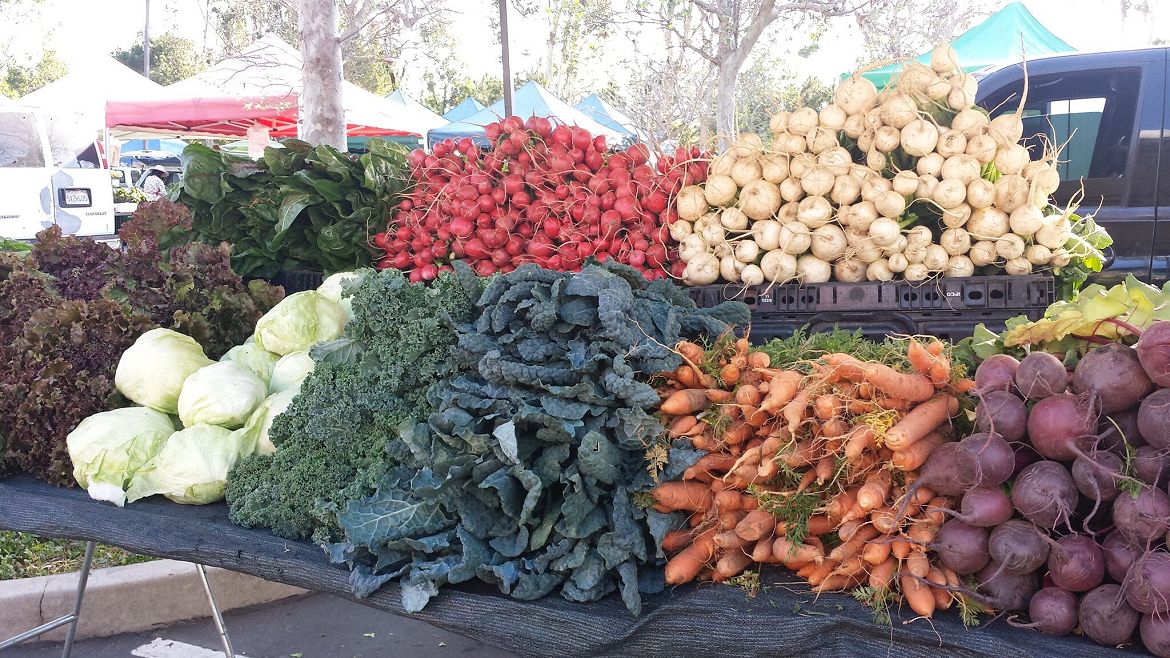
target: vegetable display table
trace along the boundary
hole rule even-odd
[[[767,570],[762,577],[763,590],[751,599],[740,588],[694,584],[644,598],[643,615],[633,618],[616,595],[591,604],[577,604],[553,595],[537,601],[517,601],[501,594],[494,588],[477,582],[446,589],[415,618],[525,656],[743,655],[830,656],[998,656],[1058,656],[1065,658],[1143,655],[1137,649],[1114,650],[1074,636],[1055,638],[996,622],[985,628],[965,629],[954,611],[940,612],[934,620],[914,620],[892,611],[892,624],[874,624],[871,611],[844,594],[813,596],[802,583],[782,570]],[[322,550],[309,543],[284,540],[263,531],[243,529],[228,522],[226,505],[180,506],[154,496],[121,509],[91,500],[83,490],[57,488],[22,475],[0,480],[0,528],[51,537],[98,541],[142,554],[215,566],[353,600],[346,569],[328,563]],[[395,614],[405,615],[393,582],[360,603]]]

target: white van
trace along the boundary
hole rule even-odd
[[[50,115],[38,110],[16,106],[0,106],[0,237],[33,241],[37,232],[54,224],[60,226],[63,233],[90,236],[102,241],[116,242],[114,211],[110,173],[94,140],[94,132],[67,115]]]

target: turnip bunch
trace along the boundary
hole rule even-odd
[[[712,160],[706,182],[684,188],[675,201],[679,220],[670,227],[684,265],[683,281],[694,286],[722,281],[750,285],[789,282],[923,280],[932,276],[964,277],[982,273],[1028,274],[1043,268],[1057,269],[1098,254],[1094,245],[1078,237],[1075,211],[1051,207],[1049,199],[1060,183],[1054,147],[1033,154],[1022,143],[1022,106],[993,118],[974,104],[977,81],[962,69],[952,48],[944,44],[933,51],[930,63],[909,62],[890,85],[880,90],[858,72],[840,83],[830,104],[818,110],[808,106],[772,115],[769,140],[752,133],[741,133],[727,150]]]

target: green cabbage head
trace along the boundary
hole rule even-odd
[[[170,416],[147,407],[128,407],[95,414],[84,419],[66,438],[67,449],[73,465],[73,475],[80,487],[86,488],[93,499],[111,502],[120,507],[124,505],[126,498],[125,490],[135,474],[151,459],[157,455],[174,430]]]
[[[291,353],[280,358],[273,370],[269,385],[269,394],[290,390],[298,391],[302,381],[313,371],[315,363],[307,351],[300,351]]]
[[[364,268],[349,272],[339,272],[327,277],[317,289],[319,293],[332,301],[339,303],[346,312],[348,319],[352,319],[352,297],[344,294],[343,286],[352,281],[360,281],[368,274],[374,270],[370,268]]]
[[[209,504],[223,499],[228,473],[241,456],[242,433],[212,425],[198,424],[174,433],[167,440],[161,451],[134,476],[127,492],[127,500],[131,502],[160,493],[173,502],[184,504]]]
[[[271,377],[273,368],[281,357],[265,350],[255,343],[253,338],[243,344],[232,348],[222,357],[220,361],[230,361],[240,364],[252,372],[263,382],[267,384]]]
[[[233,430],[244,425],[253,411],[267,397],[267,386],[246,367],[234,362],[220,362],[206,366],[189,377],[184,385],[178,401],[178,414],[184,428],[199,424],[217,425]]]
[[[269,430],[274,419],[286,410],[298,393],[298,388],[281,391],[269,396],[253,413],[243,428],[236,431],[244,433],[242,444],[244,453],[254,452],[263,455],[270,455],[275,453],[277,449],[269,438]]]
[[[178,399],[187,377],[200,369],[213,363],[205,354],[201,346],[192,337],[164,328],[157,328],[146,332],[136,340],[134,344],[123,353],[115,373],[115,386],[120,393],[133,402],[166,413],[173,414],[177,412]]]
[[[286,297],[256,322],[255,342],[264,349],[282,356],[297,351],[304,351],[317,342],[331,340],[342,335],[347,319],[346,311],[336,302],[315,291],[302,291]]]

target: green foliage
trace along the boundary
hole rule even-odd
[[[80,569],[85,550],[85,542],[81,541],[43,538],[20,532],[0,531],[0,581],[41,576],[72,573]],[[115,566],[121,566],[149,561],[155,558],[131,554],[117,548],[98,544],[95,548],[93,559],[93,568],[97,569]]]
[[[831,332],[818,332],[810,333],[804,328],[797,330],[790,338],[774,339],[759,348],[770,356],[772,367],[796,370],[806,374],[811,372],[811,362],[825,354],[832,353],[846,353],[864,361],[880,362],[892,366],[905,365],[906,342],[887,339],[882,342],[876,342],[865,337],[860,329],[852,332],[836,328]]]
[[[232,266],[240,275],[270,278],[283,270],[310,269],[328,272],[343,271],[370,265],[373,252],[369,236],[384,227],[391,207],[397,204],[408,183],[405,148],[380,140],[369,141],[369,152],[358,156],[293,140],[286,142],[283,149],[267,149],[262,159],[254,161],[196,144],[189,145],[183,153],[184,181],[177,199],[191,209],[195,234],[204,242],[232,244]]]
[[[0,92],[12,98],[19,98],[40,88],[62,77],[68,72],[65,63],[58,58],[54,50],[45,50],[38,61],[31,66],[9,65],[6,70],[4,79],[0,82]]]
[[[973,336],[963,341],[959,347],[983,359],[998,353],[1007,353],[1022,359],[1026,349],[1037,349],[1061,355],[1072,364],[1098,341],[1133,342],[1142,329],[1157,321],[1170,320],[1170,283],[1160,288],[1142,282],[1130,275],[1124,281],[1109,288],[1099,284],[1088,285],[1072,298],[1059,300],[1048,307],[1042,318],[1031,322],[1025,315],[1009,319],[1002,333],[996,334],[981,324],[977,326]]]
[[[145,194],[140,188],[132,187],[115,187],[113,190],[113,199],[115,203],[144,203],[148,200]]]
[[[872,609],[874,623],[880,625],[891,626],[891,618],[889,610],[894,598],[893,592],[887,587],[879,587],[861,586],[849,592],[855,600]]]
[[[662,436],[663,426],[651,413],[658,404],[657,392],[637,376],[677,367],[681,359],[669,349],[681,336],[718,335],[730,330],[724,320],[745,324],[750,315],[742,304],[730,303],[714,309],[696,309],[687,296],[667,281],[648,282],[630,267],[589,263],[578,273],[554,272],[527,265],[493,279],[476,302],[477,318],[458,327],[458,344],[451,355],[459,372],[431,389],[437,408],[426,423],[405,427],[389,449],[401,466],[388,470],[373,496],[349,502],[339,516],[346,540],[330,550],[334,560],[349,562],[356,596],[368,595],[389,579],[400,577],[403,607],[419,611],[442,585],[478,578],[521,600],[535,599],[558,589],[570,601],[593,601],[617,589],[631,612],[640,610],[640,591],[659,591],[663,585],[661,571],[640,569],[663,557],[657,545],[677,520],[639,507],[636,494],[654,484],[643,453]],[[701,454],[679,439],[661,476],[673,480]]]
[[[399,271],[388,270],[367,275],[358,284],[346,284],[345,293],[352,295],[353,320],[347,325],[345,338],[316,346],[311,352],[317,364],[286,412],[275,418],[268,435],[278,450],[274,456],[254,456],[241,461],[231,473],[226,493],[233,522],[250,527],[267,527],[280,536],[297,539],[312,537],[323,544],[340,540],[336,515],[346,501],[366,497],[391,463],[385,451],[403,423],[426,417],[434,408],[425,396],[430,385],[453,370],[449,356],[456,337],[449,323],[468,320],[472,306],[467,292],[453,275],[442,275],[429,287],[409,283]]]
[[[191,40],[168,32],[150,39],[150,80],[165,86],[190,77],[202,71],[205,66],[204,60]],[[137,72],[142,73],[144,61],[143,36],[140,31],[135,42],[130,47],[115,49],[110,55],[129,68]]]

